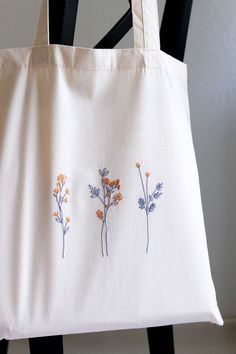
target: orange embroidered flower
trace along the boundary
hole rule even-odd
[[[111,180],[107,177],[103,177],[103,183],[107,185],[109,185],[110,181]]]
[[[59,216],[59,212],[58,211],[54,211],[56,212],[53,212],[53,216],[58,217]]]
[[[60,192],[60,188],[59,187],[55,187],[57,188],[54,188],[53,192],[57,194],[58,193]]]
[[[109,185],[109,186],[113,187],[114,186],[118,188],[119,184],[119,180],[118,179],[116,180],[110,180]]]
[[[104,212],[101,210],[97,210],[96,212],[97,216],[101,219],[103,219],[104,215]]]
[[[140,168],[141,164],[138,162],[134,165],[138,168]]]
[[[61,175],[58,175],[57,180],[59,182],[64,183],[66,181],[67,177],[67,176],[63,174],[59,174]]]
[[[66,217],[66,220],[69,224],[72,220],[72,218],[70,217]]]
[[[116,205],[116,207],[123,198],[123,196],[120,192],[116,194],[115,194],[113,198],[114,202],[114,205]]]
[[[121,183],[120,179],[117,179],[115,184],[117,189],[119,190],[121,185]]]
[[[145,176],[148,177],[152,174],[150,173],[152,172],[148,171],[146,173],[145,171]]]

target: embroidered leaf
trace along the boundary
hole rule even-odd
[[[151,203],[150,207],[149,205],[149,210],[147,211],[152,212],[153,212],[156,207],[156,204],[155,203]]]
[[[109,173],[109,171],[105,168],[101,169],[99,169],[99,174],[103,177],[107,176]]]
[[[111,193],[112,189],[113,188],[109,186],[105,186],[105,189],[107,193]]]
[[[153,197],[156,199],[161,198],[159,197],[163,194],[160,192],[163,187],[163,183],[158,183],[160,184],[156,185],[156,189],[153,194]]]
[[[163,194],[159,192],[156,192],[154,195],[155,200],[156,199],[161,198],[159,197]]]
[[[156,185],[156,190],[159,191],[163,188],[163,183],[158,183],[158,185]]]
[[[145,200],[144,199],[140,197],[138,200],[139,207],[140,209],[144,209],[145,207]]]
[[[116,186],[106,186],[105,188],[107,193],[113,194],[115,192],[116,188]]]
[[[96,187],[94,187],[90,185],[89,185],[91,196],[91,198],[95,198],[99,196],[100,192],[100,189]]]
[[[153,195],[149,195],[149,202],[153,200]]]

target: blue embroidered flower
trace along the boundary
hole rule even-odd
[[[149,187],[148,189],[149,178],[151,174],[149,171],[145,172],[146,181],[145,185],[144,182],[143,177],[141,171],[141,166],[139,162],[137,162],[135,166],[138,168],[140,178],[143,192],[143,197],[138,198],[138,205],[141,210],[145,210],[146,216],[147,237],[146,251],[148,254],[149,246],[149,237],[150,239],[149,230],[149,214],[153,212],[156,208],[157,207],[156,202],[160,197],[162,194],[161,190],[163,189],[163,183],[158,183],[155,188],[153,192],[154,193],[149,194]]]
[[[109,171],[105,168],[101,169],[99,169],[99,172],[100,176],[104,177],[108,175],[109,173]]]

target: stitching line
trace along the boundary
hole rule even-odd
[[[144,9],[143,0],[141,0],[141,4],[142,16],[142,21],[143,37],[143,43],[145,49],[146,47],[145,28],[145,22],[144,17],[145,19],[144,14]]]

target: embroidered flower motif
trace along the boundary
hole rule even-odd
[[[123,197],[122,193],[118,192],[120,190],[121,184],[120,179],[110,179],[108,176],[109,172],[106,168],[98,170],[101,177],[101,184],[102,188],[101,189],[91,185],[89,185],[90,191],[90,198],[98,198],[102,204],[104,210],[97,210],[96,213],[97,217],[101,220],[102,224],[101,229],[101,249],[102,255],[104,258],[104,248],[105,246],[106,256],[108,256],[108,224],[107,222],[108,212],[112,206],[118,206]]]
[[[60,184],[65,182],[67,178],[67,176],[63,174],[60,174],[57,178],[58,183],[60,186]]]
[[[53,192],[55,193],[59,193],[60,192],[60,188],[56,187],[57,188],[54,188]]]
[[[148,184],[149,182],[149,177],[151,176],[151,172],[149,171],[145,172],[146,181],[145,185],[144,182],[141,171],[141,165],[138,161],[135,165],[138,169],[142,187],[143,191],[143,197],[138,198],[138,205],[140,209],[145,211],[146,215],[146,222],[147,236],[146,251],[148,254],[149,246],[149,241],[150,237],[149,232],[149,214],[155,210],[156,208],[156,200],[158,200],[163,193],[161,191],[163,187],[163,183],[158,183],[155,188],[153,192],[154,193],[149,194]]]
[[[61,175],[57,176],[57,181],[56,186],[53,190],[53,195],[55,198],[57,203],[58,209],[58,211],[53,211],[53,216],[55,217],[55,221],[61,224],[63,239],[62,258],[64,258],[65,250],[65,237],[70,228],[68,224],[70,223],[72,219],[68,215],[65,219],[63,213],[63,205],[64,203],[68,203],[69,199],[68,196],[71,192],[72,191],[68,188],[64,191],[65,184],[67,179],[67,176],[63,174],[59,174]]]
[[[72,193],[71,192],[70,188],[68,188],[67,187],[66,192],[68,195]]]
[[[96,210],[98,211],[96,213],[99,218],[102,219],[104,218],[104,212],[100,210]]]

